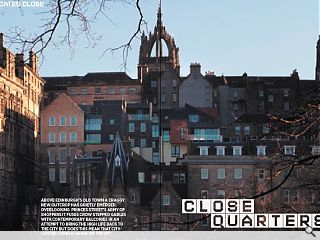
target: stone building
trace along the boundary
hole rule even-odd
[[[195,107],[213,107],[213,90],[212,86],[209,81],[207,81],[201,73],[201,65],[198,63],[194,63],[190,65],[190,73],[181,83],[179,87],[179,107],[183,107],[186,103]]]
[[[22,216],[25,210],[34,212],[34,207],[33,203],[29,202],[27,196],[33,193],[28,191],[36,191],[40,183],[40,160],[39,156],[40,144],[40,109],[39,109],[43,92],[44,80],[38,75],[38,59],[34,52],[30,52],[28,58],[28,62],[25,61],[23,54],[15,54],[4,46],[4,35],[0,32],[0,120],[0,213],[0,229],[7,230],[16,230],[21,228],[22,224]]]
[[[42,182],[43,186],[47,186],[48,180],[50,184],[60,185],[67,192],[70,185],[70,176],[72,169],[72,164],[75,157],[76,156],[82,155],[84,146],[84,112],[69,96],[64,93],[61,93],[55,97],[50,104],[49,104],[41,110],[41,142],[42,164]]]

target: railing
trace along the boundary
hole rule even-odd
[[[150,120],[150,115],[148,114],[128,114],[128,120],[131,121],[129,120],[136,121],[146,121]]]
[[[221,135],[201,135],[201,136],[189,134],[188,136],[188,140],[195,141],[205,141],[218,142],[222,142],[223,140],[223,136]]]

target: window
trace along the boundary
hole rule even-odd
[[[242,154],[242,146],[232,146],[233,152],[233,156],[241,156]]]
[[[145,181],[145,173],[143,172],[138,172],[138,182],[140,183],[144,183]]]
[[[76,95],[76,88],[70,88],[69,92],[71,96],[72,95]]]
[[[153,138],[158,137],[159,137],[159,125],[152,125],[152,136]]]
[[[48,150],[48,158],[49,164],[55,164],[55,151],[53,150]]]
[[[165,94],[161,94],[161,101],[162,103],[166,102],[166,98]]]
[[[77,142],[77,132],[71,132],[70,135],[70,142]]]
[[[114,135],[112,134],[109,135],[109,140],[112,141],[114,140]]]
[[[156,86],[157,88],[157,82],[153,80],[151,82],[151,87],[155,88]]]
[[[52,182],[56,181],[55,172],[55,168],[49,168],[49,181]]]
[[[76,126],[77,122],[77,120],[76,116],[71,116],[70,119],[70,126]]]
[[[149,230],[148,224],[149,220],[148,216],[141,216],[141,230]]]
[[[259,97],[263,97],[264,95],[264,91],[263,90],[259,90]]]
[[[179,157],[180,155],[180,146],[178,145],[172,145],[171,148],[171,156],[174,157]]]
[[[169,206],[170,204],[170,195],[163,195],[162,198],[162,202],[164,206]]]
[[[238,111],[239,108],[237,103],[236,102],[233,106],[235,111]]]
[[[110,125],[114,125],[115,124],[115,120],[114,119],[110,119],[109,122]]]
[[[173,176],[173,183],[185,183],[186,181],[186,177],[185,173],[174,173]]]
[[[133,138],[130,139],[130,144],[131,148],[134,148],[135,146],[135,139]]]
[[[234,170],[234,179],[242,179],[242,169],[240,168],[241,169],[237,168],[235,169]]]
[[[60,168],[59,171],[59,182],[62,183],[66,183],[66,168]]]
[[[77,186],[80,186],[80,172],[77,172],[77,176],[76,174],[77,178]]]
[[[209,146],[198,146],[198,147],[200,151],[200,156],[207,156],[208,154],[208,152]]]
[[[205,89],[205,93],[208,94],[210,93],[210,88],[207,86]]]
[[[264,111],[264,103],[262,100],[260,103],[259,101],[258,107],[258,111]]]
[[[172,102],[175,102],[173,103],[177,102],[177,97],[176,93],[173,93],[172,96]]]
[[[50,132],[49,135],[49,143],[55,143],[55,133]]]
[[[130,87],[129,89],[129,93],[136,93],[136,88],[134,87]]]
[[[131,192],[130,197],[130,201],[131,203],[135,203],[136,201],[136,196],[134,192]]]
[[[101,92],[101,88],[100,87],[96,87],[95,90],[95,94],[100,94]]]
[[[289,101],[284,101],[283,105],[284,111],[289,111],[290,109]]]
[[[82,185],[85,186],[86,184],[86,174],[85,170],[83,170],[82,175]]]
[[[129,123],[129,132],[133,133],[134,131],[135,133],[135,123]]]
[[[225,190],[218,190],[217,193],[219,199],[224,199],[225,197]]]
[[[289,202],[293,203],[297,203],[298,201],[298,191],[296,190],[283,190],[282,194],[282,198],[284,203],[289,203]]]
[[[258,178],[261,179],[265,179],[265,170],[263,169],[258,169]]]
[[[66,133],[65,132],[61,132],[60,135],[60,143],[65,143],[66,141]]]
[[[82,96],[83,95],[87,95],[88,93],[88,89],[86,88],[82,88],[81,91]]]
[[[140,123],[140,132],[146,132],[146,127],[147,129],[146,124],[146,123]]]
[[[266,146],[256,146],[257,150],[257,156],[265,156],[266,154]]]
[[[119,94],[125,94],[126,93],[126,89],[124,88],[120,88],[119,92],[121,93]]]
[[[61,164],[65,164],[67,163],[67,159],[68,153],[67,149],[63,148],[59,149],[59,163]]]
[[[185,183],[186,181],[186,177],[185,173],[180,173],[179,176],[179,182],[181,183]]]
[[[283,95],[284,97],[288,97],[289,95],[289,90],[288,89],[284,89],[283,91]]]
[[[235,135],[239,136],[240,134],[240,126],[236,126],[235,129]]]
[[[216,148],[216,155],[219,156],[224,156],[225,154],[225,150],[226,146],[218,146],[214,147]]]
[[[175,87],[177,86],[177,81],[178,80],[174,79],[172,81],[172,86]]]
[[[180,128],[180,139],[183,140],[184,140],[184,128]]]
[[[108,93],[111,94],[115,94],[115,89],[111,87],[108,89]]]
[[[121,160],[119,156],[117,155],[115,159],[115,165],[116,167],[120,167],[121,165]]]
[[[50,116],[49,119],[49,126],[55,126],[55,117],[54,116]]]
[[[284,154],[287,155],[295,155],[295,150],[296,146],[284,146]]]
[[[101,134],[86,134],[85,137],[85,143],[90,144],[100,144],[101,142]]]
[[[246,136],[250,135],[250,126],[245,126],[244,128],[244,132]]]
[[[313,203],[314,202],[314,198],[315,196],[313,191],[311,190],[306,190],[306,193],[305,198],[307,203]]]
[[[145,148],[146,146],[146,139],[144,138],[143,137],[140,141],[140,146],[141,148]]]
[[[91,183],[91,171],[89,169],[88,174],[88,185],[92,184]]]
[[[164,81],[160,79],[161,87],[163,87],[164,89],[165,85],[165,81]]]
[[[320,146],[312,146],[312,155],[319,155],[320,153]]]
[[[274,100],[274,96],[272,95],[268,95],[268,102],[273,102]]]
[[[66,117],[64,116],[60,116],[60,126],[66,126]]]
[[[86,119],[85,122],[85,130],[88,131],[93,130],[98,131],[96,130],[101,130],[102,119],[98,119],[98,118],[96,119]]]
[[[225,168],[218,168],[217,173],[217,179],[225,179]]]
[[[168,130],[164,130],[163,133],[163,134],[162,138],[164,142],[169,142],[170,140],[170,132]]]
[[[208,178],[208,169],[201,168],[200,171],[202,181],[203,180],[207,180]]]
[[[195,123],[199,122],[199,115],[192,114],[190,115],[189,116],[189,122],[194,123]]]
[[[234,90],[233,95],[234,98],[238,98],[238,91],[236,90]]]
[[[203,199],[207,199],[208,197],[208,190],[200,190],[200,198]]]
[[[270,128],[267,126],[263,126],[262,132],[264,133],[262,134],[269,134],[270,132]]]
[[[159,164],[159,152],[153,152],[152,155],[152,162],[155,164]]]

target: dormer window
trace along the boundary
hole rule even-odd
[[[295,155],[296,146],[284,146],[284,154],[287,155]]]
[[[115,165],[116,167],[120,167],[121,163],[121,160],[119,156],[117,154],[117,157],[115,159]]]

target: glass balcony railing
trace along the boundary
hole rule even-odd
[[[223,136],[221,135],[189,135],[188,138],[189,140],[194,141],[205,141],[222,142],[223,140]]]
[[[146,121],[150,120],[150,115],[148,114],[128,114],[128,120],[131,121],[129,120],[134,121]]]

